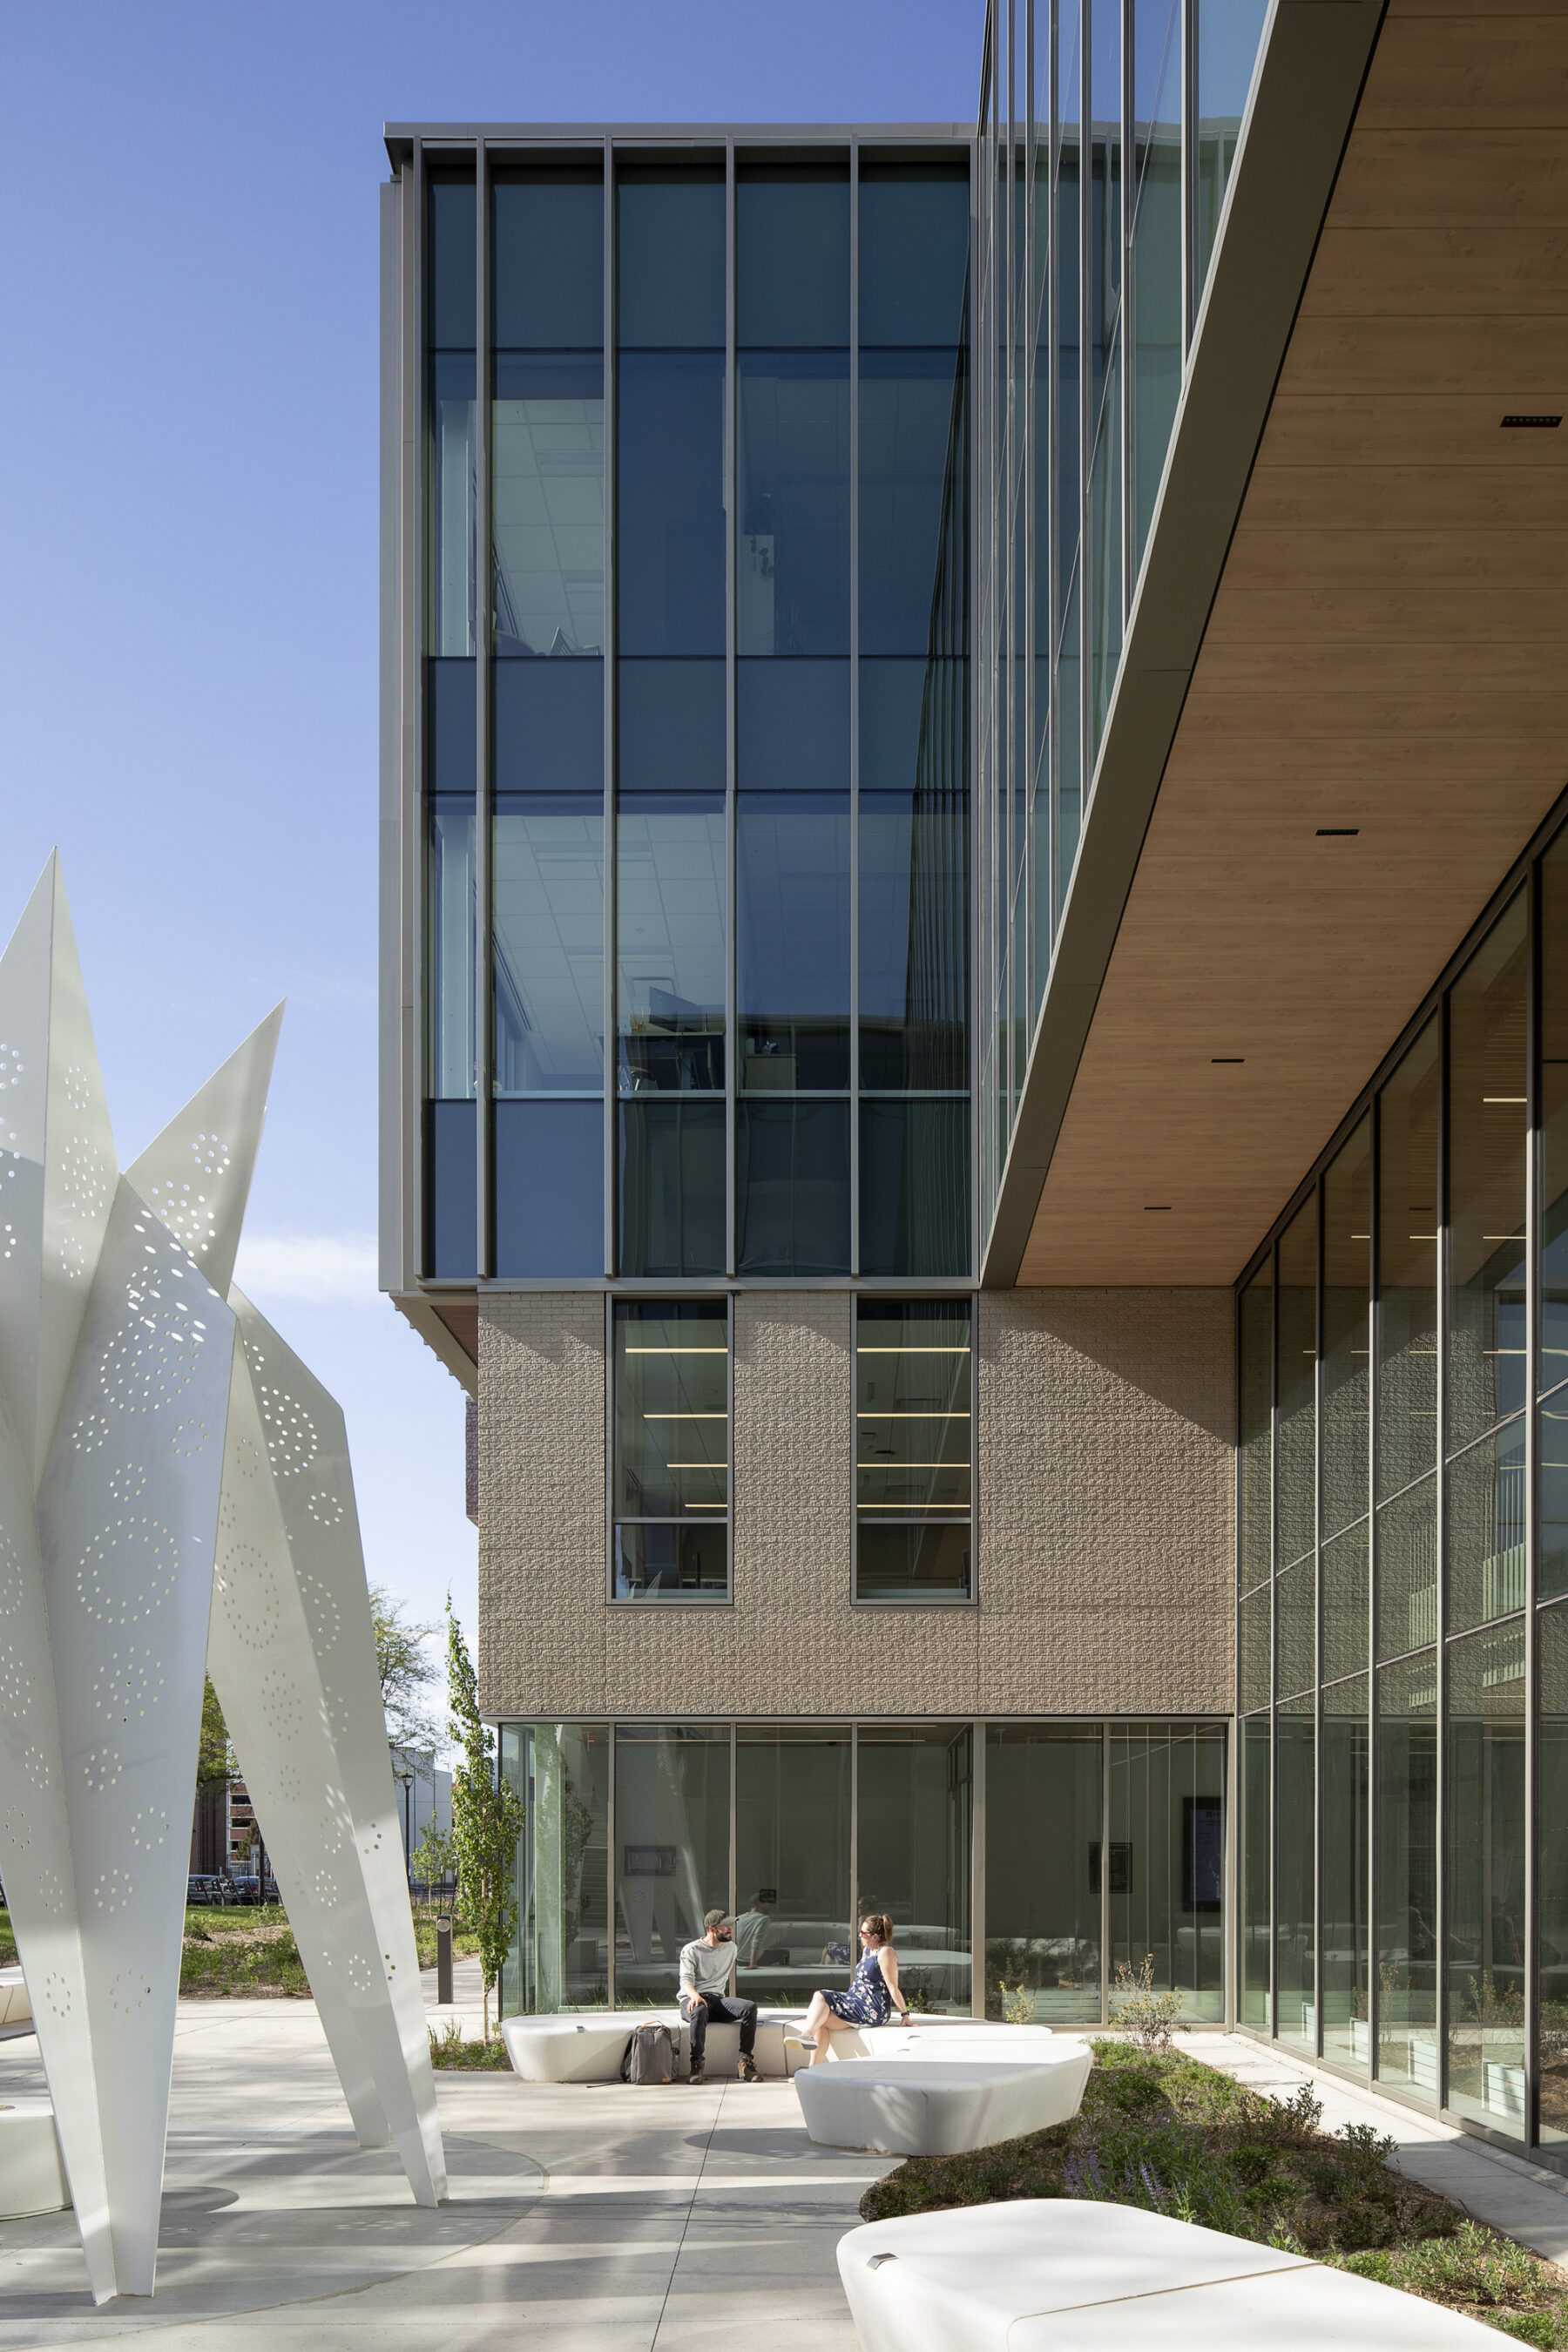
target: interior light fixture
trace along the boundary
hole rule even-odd
[[[1211,1056],[1211,1066],[1240,1066],[1244,1064],[1245,1056]]]
[[[1505,428],[1530,428],[1547,429],[1559,427],[1563,421],[1562,414],[1546,414],[1510,413],[1501,417],[1501,425]]]
[[[1316,837],[1357,837],[1361,829],[1357,826],[1329,826],[1316,828]]]
[[[1144,1213],[1167,1213],[1171,1212],[1172,1204],[1165,1203],[1163,1204],[1144,1204]]]

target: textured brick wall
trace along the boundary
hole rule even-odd
[[[481,1304],[479,1334],[479,1664],[481,1706],[488,1713],[602,1713],[604,1706],[606,1602],[605,1307],[597,1294],[500,1295]]]
[[[980,1301],[978,1609],[854,1609],[849,1605],[854,1454],[850,1305],[844,1293],[742,1293],[734,1304],[734,1607],[613,1609],[605,1601],[605,1374],[602,1300],[591,1296],[502,1297],[485,1303],[480,1320],[480,1676],[483,1705],[492,1713],[670,1715],[1066,1713],[1228,1709],[1232,1675],[1231,1299],[1228,1292],[1013,1292]]]
[[[1229,1710],[1234,1680],[1234,1306],[1228,1290],[1026,1290],[984,1296],[980,1307],[981,1711],[1036,1713]]]

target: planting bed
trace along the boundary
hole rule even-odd
[[[868,2190],[859,2208],[867,2221],[965,2205],[1051,2197],[1099,2200],[1136,2206],[1321,2260],[1467,2313],[1544,2352],[1568,2346],[1568,2279],[1554,2266],[1465,2217],[1447,2200],[1387,2168],[1394,2143],[1360,2126],[1331,2137],[1317,2128],[1321,2111],[1308,2085],[1287,2104],[1268,2100],[1184,2054],[1152,2053],[1123,2042],[1100,2041],[1080,2111],[1074,2123],[995,2147],[954,2157],[911,2158]]]

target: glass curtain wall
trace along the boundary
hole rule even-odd
[[[475,655],[477,427],[476,195],[474,175],[442,168],[426,180],[424,272],[426,575],[424,623],[425,990],[423,1186],[425,1271],[439,1278],[471,1276],[479,1271],[477,1123],[479,919],[477,824],[477,692]]]
[[[763,2003],[800,2007],[816,1988],[847,1989],[858,1947],[852,1912],[851,1817],[852,1742],[848,1726],[741,1724],[737,1729],[735,1792],[737,1992]]]
[[[1568,1620],[1558,1615],[1568,1583],[1568,1380],[1561,1253],[1568,1185],[1562,1072],[1568,1065],[1568,837],[1561,834],[1529,866],[1238,1293],[1238,1676],[1243,1749],[1238,1949],[1244,2022],[1514,2144],[1568,2147],[1568,1846],[1561,1826],[1568,1789]]]
[[[490,536],[492,541],[490,956],[493,979],[491,1221],[494,1272],[504,1278],[597,1274],[604,1264],[605,926],[605,848],[604,745],[605,526],[604,184],[602,164],[553,161],[497,172],[489,188]]]
[[[424,1274],[433,1279],[967,1278],[973,1255],[970,1120],[971,162],[963,143],[665,155],[607,142],[596,152],[491,152],[483,182],[446,160],[426,172],[424,269]]]
[[[624,162],[616,174],[616,331],[617,693],[616,856],[618,1271],[631,1276],[721,1274],[726,1270],[726,1061],[728,925],[725,462],[727,226],[722,155],[674,165]]]
[[[715,1905],[735,1911],[738,1990],[759,2001],[803,2008],[814,1988],[847,1986],[856,1959],[856,1921],[869,1909],[892,1915],[905,1993],[917,2010],[1074,2025],[1100,2023],[1115,2011],[1118,1969],[1150,1963],[1155,1986],[1180,1990],[1186,2020],[1215,2022],[1224,2016],[1226,1725],[1214,1722],[915,1723],[502,1723],[500,1767],[525,1803],[516,1868],[519,1925],[501,1979],[503,2012],[664,2005],[673,1998],[679,1948]],[[984,1916],[984,1968],[975,1971],[976,1901]]]
[[[975,398],[981,526],[977,611],[977,773],[980,1225],[988,1229],[1088,806],[1204,287],[1265,26],[1267,0],[1002,0],[988,26],[981,111]]]

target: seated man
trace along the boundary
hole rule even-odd
[[[741,1966],[751,1966],[755,1964],[776,1903],[776,1892],[770,1887],[757,1890],[752,1907],[742,1915],[736,1925],[735,1940],[738,1961]]]
[[[744,2083],[761,2080],[752,2057],[757,2019],[756,2003],[729,1997],[727,1991],[733,1962],[733,1923],[728,1913],[715,1908],[705,1915],[703,1935],[682,1947],[679,1963],[679,2007],[690,2031],[691,2081],[694,2084],[704,2080],[706,2032],[710,2016],[740,2025],[739,2078]]]

